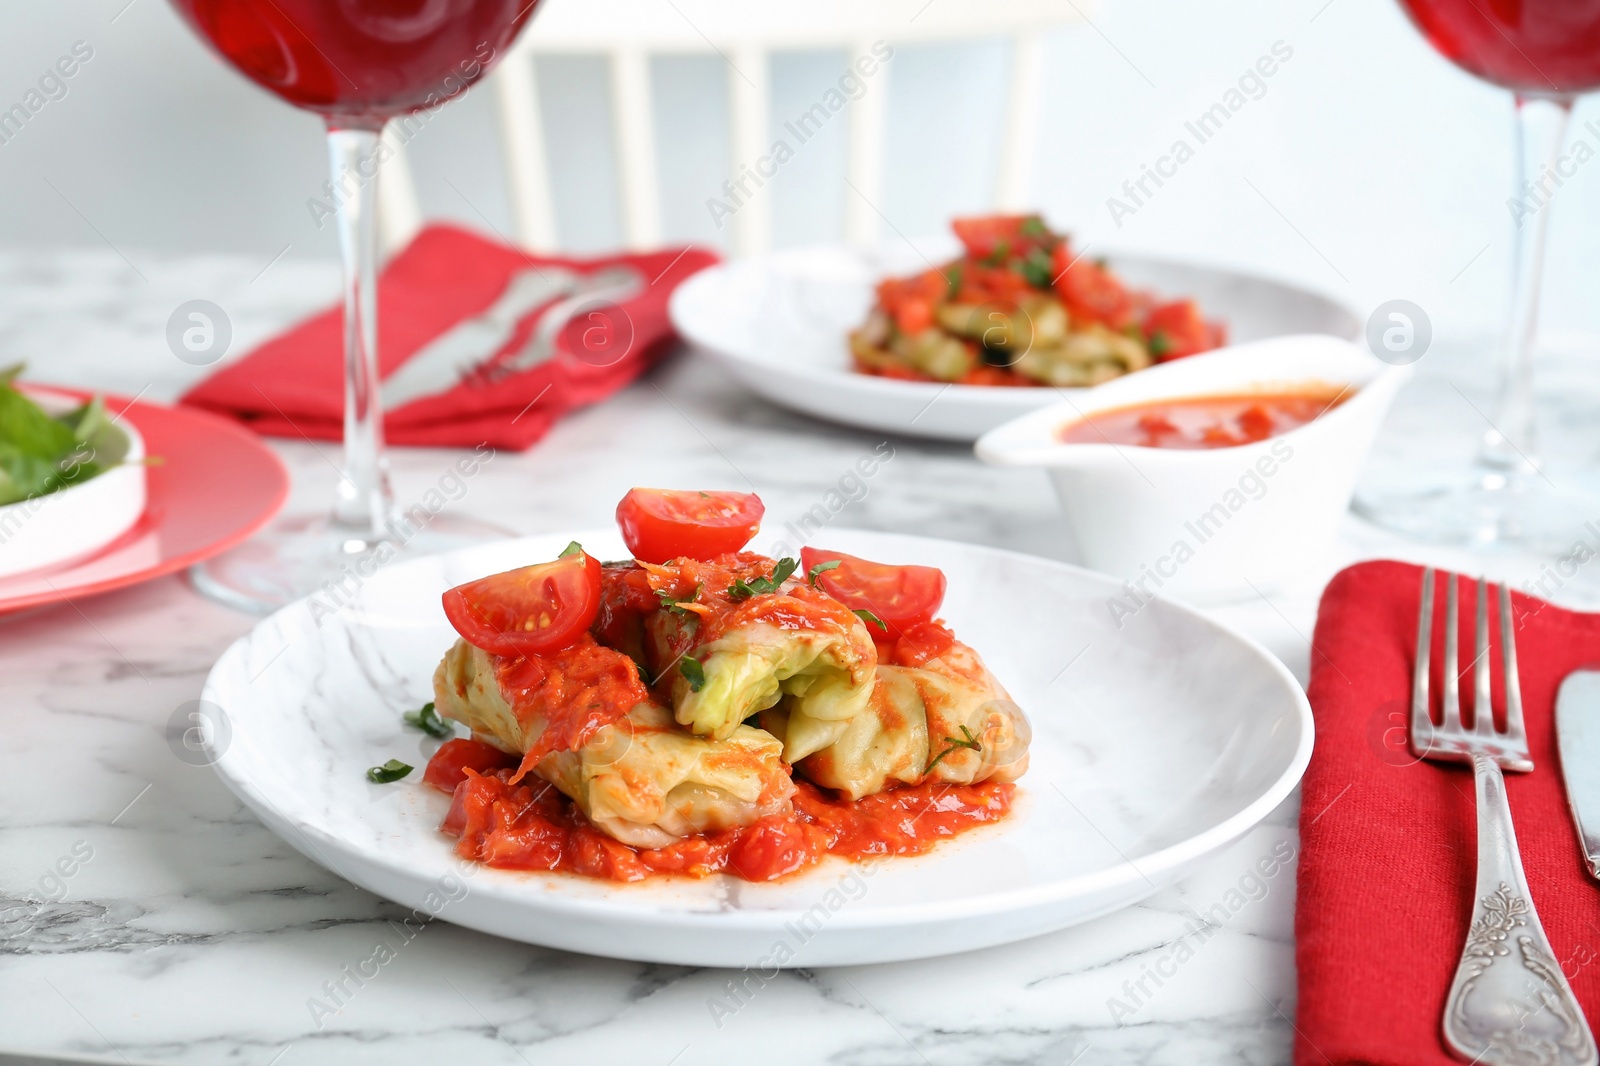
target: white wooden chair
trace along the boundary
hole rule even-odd
[[[728,67],[732,166],[759,158],[770,149],[768,56],[771,51],[846,50],[852,64],[881,39],[894,46],[1008,36],[1014,41],[1002,144],[993,199],[999,211],[1028,208],[1041,94],[1043,29],[1084,20],[1089,0],[541,0],[533,22],[487,80],[496,95],[515,239],[531,251],[555,251],[560,245],[533,63],[539,54],[599,54],[609,56],[613,126],[625,242],[633,249],[661,244],[660,188],[654,141],[649,69],[652,54],[722,54]],[[885,68],[872,78],[872,88],[850,103],[846,177],[858,193],[845,196],[845,233],[850,242],[867,246],[877,241],[884,165]],[[422,226],[422,215],[402,148],[391,139],[397,155],[385,165],[380,190],[380,220],[386,248],[400,247]],[[732,216],[733,251],[744,256],[768,249],[771,239],[770,197],[753,197]]]

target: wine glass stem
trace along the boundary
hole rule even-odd
[[[343,324],[345,370],[344,459],[334,512],[335,521],[357,535],[381,539],[393,511],[393,496],[384,448],[376,331],[376,288],[377,254],[375,217],[381,128],[330,127],[328,137],[337,226],[343,264]]]
[[[1496,474],[1534,473],[1539,465],[1534,419],[1533,366],[1548,222],[1553,199],[1568,175],[1562,173],[1564,146],[1573,100],[1570,96],[1533,97],[1518,93],[1515,98],[1514,187],[1507,205],[1513,220],[1513,281],[1509,322],[1503,344],[1503,360],[1498,409],[1491,428],[1485,433],[1479,455],[1479,464]]]

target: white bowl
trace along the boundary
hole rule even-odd
[[[116,424],[130,439],[125,462],[88,480],[55,492],[0,507],[0,578],[52,566],[86,556],[116,540],[139,520],[146,506],[146,481],[144,441],[126,418]],[[50,413],[64,413],[82,404],[76,396],[25,385],[21,390]]]
[[[1127,581],[1130,613],[1156,593],[1197,600],[1218,600],[1265,590],[1314,565],[1328,549],[1351,496],[1359,468],[1408,369],[1386,365],[1352,343],[1325,335],[1279,337],[1170,363],[1115,380],[1015,420],[984,435],[976,445],[977,456],[992,464],[1048,468],[1084,564]],[[1156,400],[1285,390],[1311,383],[1352,389],[1343,402],[1305,426],[1263,441],[1231,448],[1184,450],[1058,442],[1058,429],[1087,415]]]

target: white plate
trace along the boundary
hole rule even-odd
[[[673,324],[690,345],[717,361],[746,386],[770,401],[819,417],[873,430],[969,442],[1003,423],[1080,391],[1073,389],[985,387],[897,381],[853,372],[846,334],[862,323],[872,304],[874,287],[883,277],[911,273],[954,256],[958,246],[942,240],[916,242],[927,250],[928,260],[910,249],[870,253],[832,246],[795,249],[714,266],[694,275],[674,292],[669,305]],[[1297,333],[1326,333],[1355,341],[1361,334],[1360,322],[1351,311],[1327,297],[1284,283],[1212,267],[1115,254],[1108,256],[1111,268],[1135,288],[1147,288],[1166,298],[1195,297],[1208,317],[1226,321],[1231,343]]]
[[[1158,600],[1118,630],[1106,602],[1121,591],[1107,578],[1051,561],[976,546],[879,533],[832,531],[829,547],[877,559],[939,565],[950,578],[944,616],[985,658],[1034,722],[1033,759],[1009,818],[945,843],[926,856],[882,860],[868,877],[840,858],[779,883],[753,884],[722,876],[616,884],[570,875],[501,872],[456,860],[450,838],[436,831],[449,800],[420,781],[422,765],[437,743],[401,725],[400,714],[431,698],[430,673],[454,635],[440,610],[440,592],[462,581],[557,555],[570,535],[528,537],[382,569],[363,585],[360,600],[331,617],[300,602],[268,618],[226,651],[206,679],[209,749],[224,783],[269,826],[309,857],[361,886],[426,914],[517,940],[605,956],[688,965],[741,966],[864,964],[948,954],[1035,936],[1125,907],[1174,882],[1201,859],[1239,837],[1284,799],[1303,773],[1313,744],[1310,706],[1289,671],[1252,641],[1186,608]],[[401,783],[379,786],[365,781],[364,770],[395,756],[419,769]],[[626,556],[617,535],[606,531],[577,537],[601,559]]]

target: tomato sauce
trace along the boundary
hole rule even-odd
[[[479,742],[459,739],[443,745],[428,766],[423,781],[452,794],[452,804],[440,830],[458,837],[458,855],[502,869],[564,871],[625,883],[670,874],[700,877],[722,872],[751,881],[771,881],[811,867],[829,853],[854,860],[880,856],[921,854],[945,839],[1004,817],[1010,808],[1015,785],[992,783],[951,787],[935,780],[849,802],[805,781],[798,781],[793,810],[743,827],[697,835],[659,849],[641,849],[622,844],[592,826],[572,801],[543,780],[531,778],[515,784],[509,764],[516,759]]]
[[[647,700],[649,694],[639,674],[638,665],[622,653],[599,644],[586,632],[572,645],[552,654],[518,657],[493,657],[496,677],[502,694],[522,725],[541,717],[546,723],[535,744],[524,755],[522,773],[532,769],[547,753],[576,749],[601,728],[626,716],[636,705]]]
[[[1347,390],[1316,387],[1291,392],[1199,397],[1158,401],[1105,411],[1061,427],[1056,438],[1063,443],[1109,444],[1171,449],[1192,450],[1233,447],[1265,440],[1307,424],[1345,400]]]

